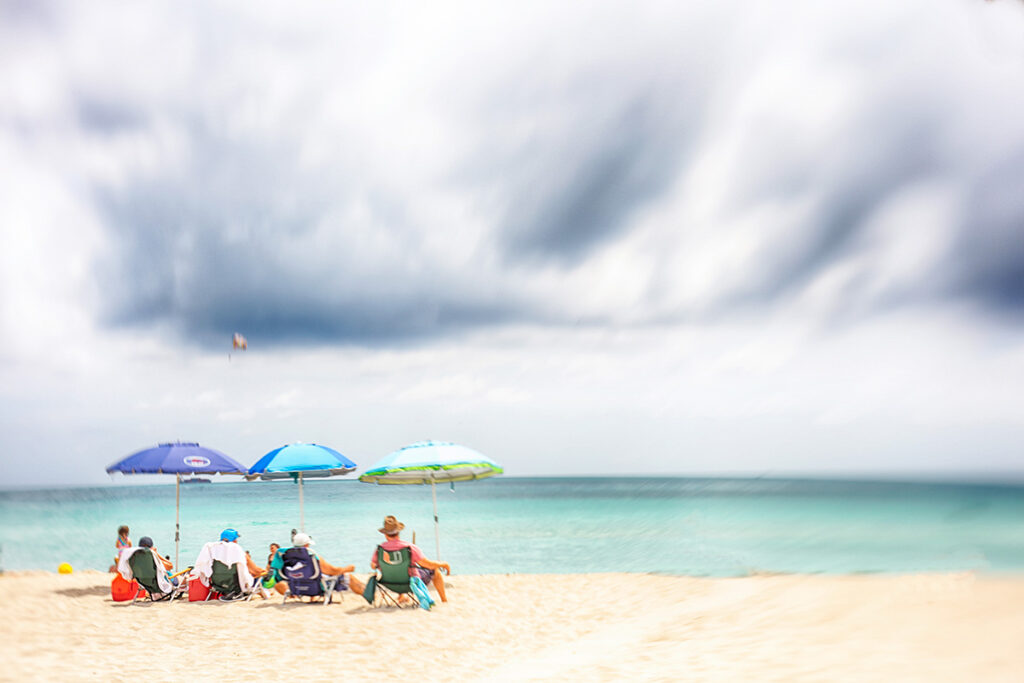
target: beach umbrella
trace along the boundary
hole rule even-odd
[[[356,469],[356,464],[332,448],[315,444],[296,443],[275,449],[267,453],[249,468],[246,479],[251,481],[257,479],[272,480],[290,478],[297,482],[299,488],[300,530],[304,532],[304,507],[302,481],[304,477],[327,477],[348,474]]]
[[[475,450],[451,442],[421,441],[406,446],[389,454],[360,476],[359,481],[366,483],[394,485],[409,484],[431,484],[435,530],[436,556],[440,561],[439,538],[439,524],[437,508],[436,483],[476,480],[502,474],[504,470],[498,464]]]
[[[141,450],[107,467],[106,472],[110,474],[117,472],[125,474],[176,474],[175,568],[178,568],[180,537],[180,486],[183,475],[193,476],[197,474],[246,474],[246,468],[240,463],[221,452],[211,448],[201,446],[197,443],[177,442],[160,444],[157,446]]]

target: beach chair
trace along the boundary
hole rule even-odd
[[[373,602],[374,606],[390,605],[401,608],[407,606],[414,608],[420,606],[419,599],[412,586],[409,571],[412,566],[411,551],[408,547],[393,551],[387,551],[381,546],[377,546],[377,571],[375,596],[381,599]],[[401,596],[408,596],[410,600],[403,600]]]
[[[288,586],[283,602],[291,598],[312,597],[323,597],[323,602],[325,606],[332,601],[335,585],[340,577],[334,576],[326,576],[322,574],[318,558],[305,547],[294,547],[285,551],[282,556],[282,567],[281,574]]]
[[[165,592],[160,588],[157,571],[163,571],[162,567],[158,569],[156,559],[152,551],[146,552],[140,550],[135,552],[128,559],[128,564],[132,571],[133,578],[140,586],[139,592],[133,597],[132,604],[134,605],[144,590],[151,602],[159,602],[164,601],[171,602],[188,588],[183,584],[173,587],[170,592]]]
[[[259,579],[255,578],[249,592],[245,592],[240,584],[236,564],[228,565],[218,560],[214,560],[212,564],[212,572],[210,578],[210,592],[206,597],[207,602],[213,594],[218,594],[220,601],[229,602],[241,600],[250,601],[256,593]]]

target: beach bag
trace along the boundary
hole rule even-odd
[[[138,582],[134,580],[130,581],[125,580],[120,574],[116,574],[113,579],[111,585],[111,594],[113,601],[120,602],[133,600],[139,592],[139,587]],[[145,591],[143,591],[141,597],[145,597]]]
[[[372,605],[374,603],[377,581],[377,576],[371,576],[367,583],[362,595],[367,602]]]

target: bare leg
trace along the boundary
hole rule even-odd
[[[358,579],[355,575],[349,575],[349,585],[350,591],[356,594],[361,596],[365,589],[365,584]]]
[[[446,594],[445,592],[444,577],[442,571],[439,569],[435,571],[432,582],[442,602],[447,602]]]

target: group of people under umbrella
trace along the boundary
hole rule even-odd
[[[173,474],[176,478],[175,566],[179,567],[180,531],[180,486],[183,478],[204,474],[231,474],[244,476],[248,480],[292,479],[298,483],[300,515],[300,530],[304,531],[303,478],[326,477],[348,474],[356,470],[357,465],[336,450],[323,445],[296,443],[271,450],[248,468],[220,451],[193,443],[174,442],[141,450],[107,467],[107,473],[140,474]],[[411,444],[391,453],[361,475],[358,480],[366,483],[383,484],[431,484],[437,553],[440,558],[436,487],[438,483],[474,480],[502,474],[502,468],[492,460],[472,449],[451,442],[422,441]]]

